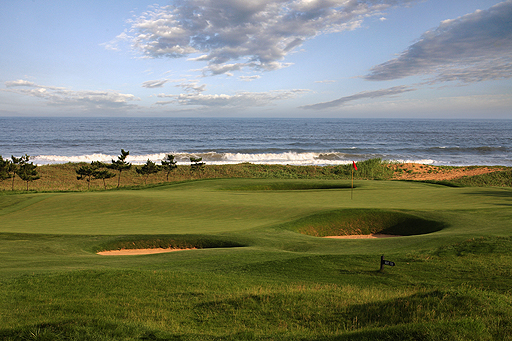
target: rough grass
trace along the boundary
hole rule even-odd
[[[480,175],[469,177],[466,176],[452,181],[451,182],[459,185],[475,187],[512,187],[512,170],[508,169],[510,170],[499,171],[487,174]]]

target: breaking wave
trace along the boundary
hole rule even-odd
[[[190,157],[199,157],[207,164],[215,165],[247,163],[258,164],[306,165],[315,165],[319,166],[332,165],[341,165],[374,157],[382,157],[378,155],[364,155],[350,154],[338,152],[326,152],[322,153],[308,152],[258,153],[221,153],[213,152],[191,153],[180,152],[174,153],[160,153],[140,155],[128,155],[126,161],[135,165],[145,164],[147,159],[159,164],[168,154],[173,154],[178,164],[183,165],[190,165]],[[87,163],[94,161],[109,163],[113,160],[117,160],[117,155],[111,155],[98,153],[85,155],[74,156],[42,155],[36,156],[31,159],[34,163],[40,165],[51,164],[78,163],[82,162]],[[393,160],[399,162],[411,162],[429,164],[434,163],[435,160]]]

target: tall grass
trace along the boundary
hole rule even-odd
[[[181,165],[169,174],[169,182],[203,179],[222,178],[251,178],[274,179],[350,179],[352,175],[352,165],[328,166],[300,166],[241,163],[229,165],[207,165],[193,172],[190,166]],[[66,163],[68,164],[45,165],[36,168],[42,178],[30,183],[30,189],[36,191],[86,191],[88,187],[86,180],[77,180],[76,170],[85,165],[85,163]],[[371,159],[357,163],[358,170],[353,173],[355,179],[390,179],[394,173],[387,163],[379,159]],[[147,184],[167,183],[166,172],[162,171],[156,174],[149,175],[147,179],[142,175],[136,172],[136,166],[124,171],[120,183],[122,187],[133,186],[141,186]],[[92,180],[90,190],[100,190],[104,188],[101,180]],[[11,180],[0,181],[0,191],[7,191],[11,189]],[[116,188],[118,179],[114,177],[105,181],[108,189]],[[26,185],[19,178],[15,178],[15,189],[22,192]]]
[[[510,170],[498,171],[486,174],[478,175],[470,177],[466,176],[450,181],[459,185],[475,187],[512,187],[512,170],[508,169]]]

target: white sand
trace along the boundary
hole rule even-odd
[[[129,249],[113,250],[103,251],[96,253],[99,255],[113,256],[120,255],[143,255],[163,253],[179,251],[191,250],[196,249],[183,249],[161,248],[151,248],[149,249]],[[379,238],[400,237],[396,235],[378,234],[371,234],[369,235],[356,235],[334,236],[327,236],[323,238],[344,239],[368,239]]]
[[[131,249],[111,250],[99,252],[96,254],[101,255],[108,255],[112,256],[119,255],[142,255],[162,253],[172,252],[176,251],[193,250],[191,249],[187,249],[157,248],[152,248],[148,249]]]
[[[327,236],[323,238],[345,239],[362,239],[381,238],[398,237],[400,237],[396,235],[380,234],[371,234],[369,235],[355,235],[335,236]]]

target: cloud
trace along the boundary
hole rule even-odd
[[[305,41],[321,34],[353,30],[361,26],[364,19],[369,16],[382,15],[382,11],[393,6],[408,5],[416,0],[261,0],[244,1],[239,0],[176,0],[173,5],[160,7],[156,6],[130,21],[130,29],[116,37],[113,42],[104,45],[110,49],[120,41],[129,41],[132,48],[139,51],[146,58],[180,58],[192,55],[200,55],[190,60],[207,62],[207,67],[204,73],[210,75],[226,74],[246,68],[261,71],[276,70],[290,65],[281,61],[297,47],[302,45]]]
[[[206,89],[206,84],[198,85],[198,81],[196,80],[187,80],[189,81],[184,81],[179,84],[175,85],[175,86],[183,89],[187,92],[191,92],[198,93],[204,92]]]
[[[7,81],[4,83],[7,88],[22,87],[30,87],[43,89],[56,90],[63,90],[66,88],[60,87],[48,86],[44,86],[38,85],[33,82],[27,81],[28,80],[23,80],[19,79],[21,80],[11,81]]]
[[[251,76],[240,76],[239,78],[240,80],[249,82],[260,78],[262,77],[259,75],[253,75]]]
[[[165,86],[163,85],[169,81],[170,80],[164,79],[162,80],[152,80],[143,82],[142,87],[149,88],[159,88]]]
[[[134,107],[127,102],[141,100],[130,94],[123,94],[113,90],[99,91],[86,90],[76,91],[60,87],[39,85],[29,81],[23,80],[5,82],[6,89],[0,89],[0,91],[10,92],[31,97],[40,98],[46,100],[49,105],[56,106],[68,106],[80,109],[112,109],[127,108]]]
[[[468,83],[508,78],[512,78],[512,4],[512,0],[508,0],[500,3],[487,10],[479,10],[456,19],[443,21],[435,30],[424,33],[418,41],[412,45],[398,57],[376,66],[371,69],[364,79],[377,81],[397,79],[417,75],[430,75],[429,83],[453,81]]]
[[[348,102],[368,98],[374,98],[387,96],[391,96],[401,94],[407,92],[414,91],[417,89],[407,86],[397,86],[389,88],[372,91],[364,91],[353,95],[342,97],[333,101],[318,103],[317,104],[301,106],[300,108],[305,109],[324,109],[343,106]]]
[[[174,98],[170,101],[160,101],[155,104],[162,105],[176,103],[185,106],[195,106],[215,108],[239,108],[261,106],[269,105],[276,101],[278,101],[293,98],[309,90],[296,89],[294,90],[281,90],[265,92],[239,92],[233,95],[219,94],[207,95],[196,93],[173,95],[159,94],[158,97],[163,98]]]
[[[19,79],[21,80],[11,81],[7,81],[5,82],[5,86],[9,88],[14,87],[20,87],[24,86],[29,87],[36,87],[38,86],[34,83],[29,81],[23,80]]]
[[[315,83],[320,83],[325,84],[330,83],[334,83],[337,81],[333,80],[323,80],[321,81],[315,81]]]

